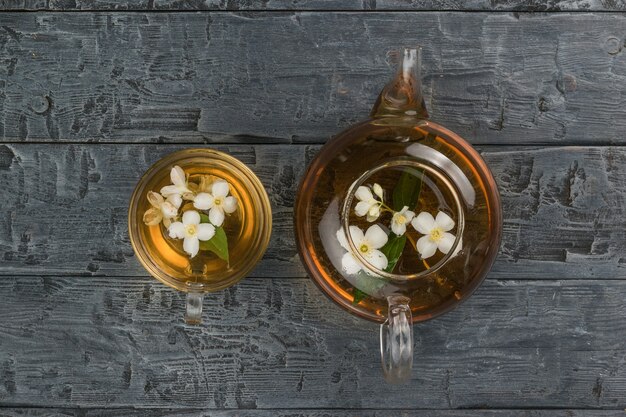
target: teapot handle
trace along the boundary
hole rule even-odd
[[[413,348],[412,317],[411,310],[408,304],[410,299],[403,296],[388,296],[388,318],[380,327],[380,339],[381,359],[384,376],[387,381],[395,384],[407,381],[411,375],[413,360]]]
[[[202,314],[203,300],[204,294],[199,292],[187,292],[186,297],[186,305],[185,320],[186,324],[195,325],[201,324],[202,320]]]

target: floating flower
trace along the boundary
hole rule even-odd
[[[413,218],[414,218],[415,214],[413,211],[408,210],[408,206],[404,206],[401,211],[395,212],[392,218],[391,229],[396,235],[401,236],[406,232],[407,223],[410,223]]]
[[[373,191],[375,195],[377,195],[380,199],[382,202],[384,199],[384,195],[382,187],[377,183],[375,183],[372,188]]]
[[[194,195],[193,191],[190,189],[190,185],[188,184],[186,175],[182,168],[178,166],[174,166],[170,173],[170,178],[173,185],[164,186],[160,191],[163,196],[167,198],[173,195],[179,196],[186,200],[192,200]]]
[[[182,202],[181,196],[176,195],[172,195],[166,199],[158,193],[151,191],[147,192],[147,198],[152,207],[145,212],[143,218],[144,223],[148,226],[158,225],[162,220],[165,227],[169,227],[172,219],[178,215],[178,210]]]
[[[371,265],[380,270],[384,270],[388,266],[388,261],[386,257],[379,249],[383,247],[387,242],[388,238],[387,234],[377,225],[372,225],[364,234],[362,230],[356,226],[349,226],[351,240],[361,255]],[[348,251],[342,258],[342,267],[345,272],[349,274],[354,274],[363,269],[367,274],[374,275],[369,269],[364,269],[362,265],[353,254],[351,249],[346,239],[344,231],[341,228],[336,234],[338,240],[342,247]]]
[[[222,225],[225,217],[225,213],[229,214],[234,212],[237,208],[237,201],[235,197],[229,195],[229,186],[227,182],[223,180],[216,180],[211,187],[211,193],[203,192],[197,194],[194,199],[194,207],[200,210],[209,210],[209,219],[211,223],[217,227]]]
[[[200,223],[201,219],[200,214],[192,209],[184,213],[182,217],[182,222],[175,222],[170,225],[168,230],[170,238],[180,239],[184,239],[183,244],[183,250],[191,256],[189,257],[193,257],[199,252],[199,242],[210,240],[215,234],[215,227],[208,223]]]
[[[445,254],[449,252],[456,239],[454,235],[448,232],[455,227],[455,222],[446,213],[439,211],[435,219],[430,213],[422,212],[412,220],[411,224],[418,232],[425,235],[417,241],[416,248],[423,260],[434,255],[438,249]]]
[[[360,217],[367,215],[366,219],[369,223],[375,220],[380,216],[381,210],[381,203],[383,202],[376,199],[369,188],[365,186],[359,186],[355,194],[356,198],[360,201],[355,205],[355,214]],[[374,192],[382,201],[383,191],[379,184],[374,184]]]

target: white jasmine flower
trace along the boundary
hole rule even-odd
[[[162,220],[165,227],[169,227],[172,219],[174,219],[178,214],[178,210],[182,202],[181,196],[176,195],[172,195],[166,199],[158,193],[151,191],[147,192],[147,198],[152,207],[145,212],[143,218],[144,223],[148,226],[158,225]]]
[[[229,195],[229,186],[227,182],[223,180],[216,180],[211,187],[211,193],[203,192],[197,194],[194,199],[194,207],[201,210],[209,210],[209,218],[211,223],[217,227],[222,225],[225,217],[225,213],[229,214],[234,212],[237,208],[237,201],[235,197]]]
[[[193,257],[199,252],[199,242],[210,240],[215,234],[215,227],[208,223],[200,223],[201,219],[199,213],[193,210],[189,210],[184,213],[182,217],[182,222],[175,222],[170,225],[168,230],[170,238],[180,239],[184,239],[183,246],[184,251],[192,257]]]
[[[448,232],[455,227],[455,223],[446,213],[439,211],[435,219],[430,213],[422,212],[412,220],[411,224],[418,232],[425,235],[417,241],[416,248],[423,260],[434,255],[438,249],[445,254],[449,252],[456,238],[453,234]],[[460,250],[460,243],[458,246]]]
[[[180,196],[184,199],[189,200],[193,199],[194,192],[190,189],[185,173],[182,168],[178,166],[174,166],[170,173],[170,178],[173,185],[164,186],[160,191],[163,196],[167,198],[168,197],[174,195]]]
[[[372,188],[375,195],[377,195],[380,199],[382,202],[384,199],[383,195],[383,190],[381,186],[377,183],[375,183]]]
[[[377,225],[373,225],[363,234],[362,230],[356,226],[350,226],[349,229],[351,238],[355,246],[359,252],[367,261],[371,265],[380,270],[384,270],[388,266],[388,261],[386,257],[379,249],[383,247],[387,242],[388,238],[386,233]],[[342,258],[342,267],[345,272],[349,274],[354,274],[363,269],[367,274],[374,275],[369,269],[364,269],[362,265],[352,253],[344,232],[341,228],[336,234],[338,240],[342,247],[348,251]]]
[[[410,223],[413,218],[414,218],[415,214],[413,211],[408,210],[408,206],[404,206],[401,211],[395,212],[392,218],[391,229],[396,235],[401,236],[406,232],[407,223]]]
[[[365,186],[359,186],[355,194],[356,198],[360,201],[355,205],[355,214],[360,217],[367,215],[367,221],[371,222],[377,219],[380,215],[381,209],[380,211],[381,201],[375,199],[370,189]],[[379,184],[374,184],[374,192],[382,199],[382,189]]]

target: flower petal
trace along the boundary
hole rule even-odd
[[[391,228],[394,234],[396,234],[398,236],[402,236],[406,231],[406,223],[402,224],[395,222],[397,221],[392,221],[391,226]]]
[[[438,227],[442,229],[444,231],[448,231],[453,229],[455,225],[455,223],[453,219],[445,213],[441,211],[439,211],[436,217],[435,221]]]
[[[186,177],[185,173],[181,167],[179,166],[174,166],[171,171],[170,174],[171,182],[175,185],[181,187],[185,187],[186,189]]]
[[[435,224],[435,220],[431,214],[427,212],[421,212],[418,216],[413,219],[411,223],[414,228],[419,232],[423,234],[428,234],[433,228]]]
[[[221,198],[226,197],[229,193],[229,186],[227,182],[223,180],[218,180],[213,183],[212,188],[212,193],[215,198]]]
[[[225,218],[224,213],[222,209],[218,207],[214,207],[210,210],[209,215],[209,219],[212,224],[217,227],[221,226],[223,223]]]
[[[368,187],[363,186],[359,186],[356,191],[355,195],[358,200],[368,202],[373,199],[373,197],[372,193]]]
[[[379,270],[383,270],[388,266],[388,261],[385,255],[381,251],[377,250],[372,250],[366,258],[368,262],[373,266]]]
[[[172,195],[179,195],[181,194],[178,187],[175,185],[169,185],[161,188],[160,193],[166,198]]]
[[[236,198],[232,196],[229,196],[224,199],[224,201],[222,205],[224,211],[229,214],[234,212],[237,208],[237,203],[238,203]]]
[[[355,205],[355,214],[360,217],[366,215],[370,209],[371,208],[371,204],[369,202],[361,201]]]
[[[367,217],[366,215],[366,220],[371,223],[378,219],[380,213],[379,211],[377,215],[370,215],[368,211]]]
[[[210,192],[210,177],[207,175],[202,175],[200,178],[197,188],[198,193],[199,192]]]
[[[202,210],[206,210],[212,208],[214,203],[214,198],[211,194],[203,192],[198,194],[197,194],[194,199],[193,206],[198,209]]]
[[[184,239],[183,246],[184,251],[189,254],[192,258],[198,253],[199,249],[199,239],[194,236],[190,236],[192,237],[187,237]]]
[[[200,223],[201,219],[201,218],[198,212],[194,210],[189,210],[184,213],[183,214],[182,218],[182,222],[185,226],[190,225],[196,225]]]
[[[379,197],[381,201],[384,199],[383,196],[383,190],[381,186],[379,184],[375,183],[373,186],[373,192]]]
[[[381,213],[380,206],[377,204],[376,204],[369,208],[368,215],[370,218],[377,218],[380,214]]]
[[[177,194],[173,194],[168,197],[166,201],[173,205],[176,209],[180,208],[181,204],[182,204],[182,200],[181,196]]]
[[[184,238],[185,234],[185,230],[184,226],[182,222],[174,222],[169,226],[168,230],[170,238],[176,239],[180,239]]]
[[[212,224],[206,223],[202,223],[197,226],[197,236],[199,240],[204,241],[210,240],[215,234],[215,228]]]
[[[164,201],[163,197],[158,193],[151,191],[150,190],[147,194],[147,198],[150,204],[154,207],[159,208]]]
[[[365,234],[365,240],[368,241],[372,248],[376,249],[380,248],[386,244],[388,240],[387,234],[383,231],[381,227],[377,225],[374,225],[369,227]]]
[[[422,259],[426,259],[432,256],[436,253],[437,248],[437,244],[430,239],[430,236],[423,236],[417,241],[416,248],[422,258]]]
[[[343,228],[339,228],[336,233],[336,237],[338,241],[343,248],[347,250],[350,250]]]
[[[169,219],[177,216],[178,212],[178,209],[173,205],[169,202],[164,202],[161,206],[161,211],[162,213],[164,218],[168,218]]]
[[[362,230],[356,226],[350,226],[349,229],[350,233],[350,237],[355,246],[359,246],[364,239],[364,235]]]
[[[407,220],[407,222],[409,222],[415,217],[415,213],[412,211],[408,210],[403,213]]]
[[[193,201],[195,198],[195,194],[192,192],[188,190],[183,190],[182,192],[181,190],[182,197],[184,200]]]
[[[361,266],[350,252],[348,252],[343,255],[342,260],[342,269],[348,274],[354,274],[360,271],[362,268]]]
[[[446,234],[445,232],[439,241],[438,241],[437,245],[439,249],[442,253],[447,254],[450,250],[455,240],[455,236],[450,233],[446,232]]]
[[[143,218],[144,223],[148,226],[152,226],[157,225],[161,222],[162,218],[163,218],[161,210],[153,207],[145,211]]]

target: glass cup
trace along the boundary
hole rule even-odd
[[[136,256],[145,269],[155,278],[174,289],[187,293],[185,321],[189,324],[201,324],[202,306],[204,293],[217,291],[234,285],[246,276],[261,259],[268,245],[271,233],[272,219],[270,203],[266,192],[258,177],[242,162],[225,153],[211,149],[184,149],[168,155],[151,166],[138,182],[130,200],[128,223],[130,239]]]

